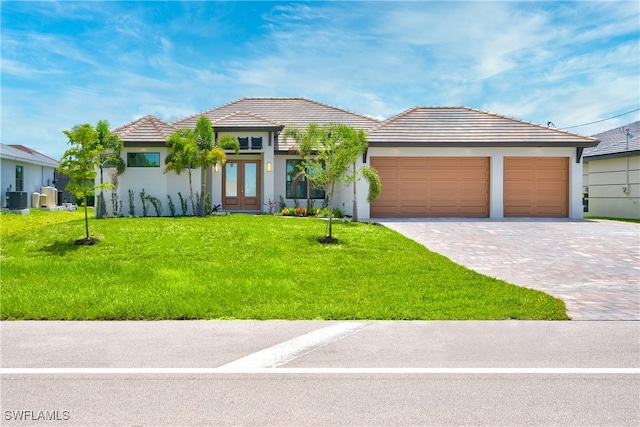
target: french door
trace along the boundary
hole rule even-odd
[[[229,160],[225,163],[223,177],[223,210],[256,211],[261,209],[261,195],[260,191],[261,185],[261,160]]]

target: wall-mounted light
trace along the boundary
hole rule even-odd
[[[219,165],[217,164],[214,165],[214,170],[216,173],[219,172]]]
[[[271,172],[272,168],[271,162],[267,162],[267,172]]]

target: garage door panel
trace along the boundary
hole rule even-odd
[[[396,163],[395,167],[397,167],[402,170],[407,169],[414,169],[423,170],[429,166],[428,161],[424,158],[418,157],[416,158],[400,158],[396,159]]]
[[[504,161],[504,216],[535,216],[568,217],[568,158],[561,157],[555,158],[546,157],[532,158],[520,158],[506,157]]]
[[[380,157],[376,159],[375,169],[383,169],[398,170],[398,164],[399,160],[396,158],[388,157],[384,158]]]
[[[458,216],[487,217],[489,213],[489,158],[422,157],[400,158],[389,158],[371,157],[371,164],[379,173],[382,184],[381,196],[371,204],[371,213],[372,217],[393,216]],[[393,198],[392,193],[398,195]],[[389,206],[396,203],[395,207]]]
[[[428,174],[422,171],[415,171],[405,170],[401,171],[396,175],[403,183],[409,181],[424,181],[428,179]]]

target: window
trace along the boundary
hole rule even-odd
[[[254,149],[262,149],[262,137],[252,137],[251,140],[251,148]]]
[[[127,153],[127,167],[160,167],[160,153]]]
[[[249,147],[249,138],[247,137],[239,137],[238,140],[240,149],[248,149]]]
[[[19,192],[23,191],[23,166],[19,165],[16,165],[15,174],[16,189],[15,191]]]
[[[286,160],[286,199],[307,199],[307,178],[303,175],[300,176],[294,192],[294,182],[301,171],[302,160],[295,159]],[[311,188],[311,199],[325,199],[325,192],[323,188]]]

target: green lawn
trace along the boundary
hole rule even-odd
[[[544,293],[519,287],[475,273],[384,227],[359,223],[336,223],[334,233],[341,241],[336,245],[321,245],[315,240],[325,232],[325,222],[320,219],[271,216],[232,215],[203,218],[122,218],[90,221],[91,234],[100,240],[93,246],[75,246],[73,242],[84,235],[82,212],[45,212],[33,210],[29,217],[4,213],[0,215],[1,258],[0,318],[5,319],[567,319],[564,303]]]

